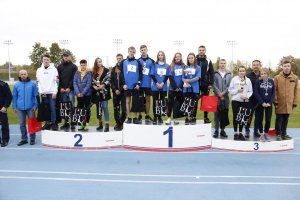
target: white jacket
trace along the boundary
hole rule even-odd
[[[229,92],[232,96],[232,100],[235,101],[244,102],[249,102],[249,98],[251,97],[253,93],[252,84],[249,78],[245,77],[246,84],[242,86],[241,86],[241,78],[238,76],[236,76],[231,80],[230,85],[228,90]],[[247,100],[246,98],[245,100],[241,98],[241,94],[247,96]],[[243,92],[241,93],[238,92],[239,89],[241,89],[241,87],[243,87]]]
[[[58,72],[55,66],[51,63],[49,67],[46,69],[42,63],[42,65],[41,67],[37,69],[36,76],[38,84],[39,93],[42,94],[57,94],[58,90],[58,83],[57,85],[58,77]]]

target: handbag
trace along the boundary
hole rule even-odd
[[[165,97],[165,99],[160,99],[155,101],[155,114],[158,116],[163,116],[163,115],[167,116],[168,112],[168,101]]]
[[[28,118],[27,122],[28,126],[28,132],[29,134],[33,134],[37,132],[41,131],[42,125],[42,123],[38,121],[36,117],[32,117],[34,118]]]
[[[217,111],[218,101],[218,97],[216,96],[211,96],[206,95],[202,96],[202,97],[200,109],[201,111],[206,112],[215,112]]]

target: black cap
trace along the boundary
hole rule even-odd
[[[68,50],[65,50],[63,53],[63,55],[67,55],[70,56],[71,54],[72,53]]]

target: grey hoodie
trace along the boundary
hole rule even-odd
[[[223,79],[219,71],[219,70],[214,72],[214,80],[213,89],[215,96],[218,96],[219,93],[224,92],[225,102],[222,103],[221,99],[219,97],[218,106],[219,109],[224,108],[228,109],[229,107],[229,101],[228,90],[232,77],[231,72],[226,71],[224,76]]]

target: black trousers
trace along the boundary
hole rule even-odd
[[[268,133],[268,132],[270,128],[272,113],[272,105],[269,107],[264,107],[260,105],[256,110],[255,124],[257,124],[259,132],[262,133]],[[265,115],[265,120],[264,131],[263,128],[263,121]]]
[[[238,122],[236,120],[240,107],[243,107],[248,108],[248,102],[242,102],[236,101],[232,101],[232,105],[233,119],[234,132],[237,132],[238,125],[239,127],[239,132],[242,133],[243,128],[243,124],[241,124]]]
[[[10,132],[9,129],[8,118],[7,113],[4,113],[0,112],[0,120],[1,124],[2,138],[2,142],[9,142],[10,136],[9,137]],[[0,140],[1,142],[1,137]]]
[[[192,98],[196,101],[195,103],[195,107],[194,107],[195,109],[191,116],[189,117],[195,117],[195,119],[197,115],[198,105],[199,95],[195,93],[189,92],[185,93],[183,95],[184,99],[186,97]]]
[[[78,101],[77,107],[79,108],[83,108],[87,109],[86,119],[85,123],[89,123],[91,114],[90,108],[91,106],[91,96],[84,96],[82,97],[77,97],[77,103]]]
[[[117,95],[114,94],[113,97],[114,114],[114,118],[116,122],[117,125],[122,125],[124,122],[126,118],[126,99],[124,95],[125,94]],[[120,108],[121,110],[121,115],[120,112]]]
[[[167,97],[167,92],[165,91],[152,91],[153,105],[152,107],[153,111],[154,118],[156,118],[159,116],[155,114],[156,112],[155,113],[156,100],[161,100],[165,99],[166,95]]]
[[[276,114],[276,118],[275,125],[276,134],[279,135],[283,136],[286,135],[286,131],[288,123],[289,115],[290,114]]]
[[[183,99],[183,95],[182,91],[177,91],[179,92],[174,91],[170,91],[169,89],[168,98],[168,117],[171,117],[172,111],[174,112],[173,109],[174,102],[176,98],[180,98]],[[174,119],[174,114],[173,117]]]

